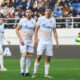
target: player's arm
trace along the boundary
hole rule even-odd
[[[56,28],[54,28],[53,31],[54,37],[56,41],[56,48],[58,48],[58,38]]]
[[[18,37],[21,44],[24,45],[24,43],[19,32],[19,30],[20,30],[22,26],[18,24],[16,29],[16,33]]]
[[[11,42],[8,40],[7,39],[4,35],[3,38],[10,46]],[[3,26],[4,26],[5,22],[4,24],[4,20],[2,20]]]
[[[6,40],[6,41],[10,46],[11,42],[8,40],[7,39],[4,35],[4,40]]]
[[[38,31],[40,26],[38,25],[37,24],[35,28],[35,32],[34,36],[35,34],[34,41],[35,46],[39,45],[38,44]]]

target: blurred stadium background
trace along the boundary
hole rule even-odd
[[[33,13],[32,17],[36,19],[37,22],[38,17],[44,15],[44,8],[47,6],[51,6],[53,8],[53,12],[52,16],[56,18],[57,26],[56,24],[59,40],[59,45],[60,45],[58,49],[55,48],[55,41],[53,38],[54,48],[54,57],[52,59],[51,64],[50,74],[54,76],[54,80],[80,80],[79,76],[80,74],[80,46],[77,46],[75,41],[77,36],[80,31],[80,0],[0,0],[0,18],[2,18],[4,20],[5,24],[5,31],[4,35],[8,38],[7,39],[11,41],[11,45],[8,45],[4,40],[3,45],[4,50],[6,48],[4,47],[9,47],[11,51],[12,55],[13,56],[7,57],[5,57],[5,61],[4,62],[5,66],[9,69],[8,72],[0,72],[0,80],[24,80],[28,78],[21,78],[19,74],[20,74],[20,70],[19,61],[20,57],[19,42],[16,34],[15,31],[16,26],[20,19],[26,17],[26,9],[30,7],[32,9]],[[43,76],[44,72],[41,70],[45,70],[43,68],[44,64],[44,60],[41,61],[40,71],[37,73],[39,74],[37,79],[34,80],[44,80],[44,79]],[[33,71],[33,67],[34,61],[35,60],[33,59],[31,69],[31,74]],[[36,48],[34,53],[35,53],[33,57],[34,58],[35,58],[36,54]],[[27,79],[31,80],[33,79],[29,78]],[[50,79],[45,79],[45,80],[49,80]],[[40,74],[40,78],[39,76]],[[4,75],[4,79],[3,77]]]

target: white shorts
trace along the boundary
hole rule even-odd
[[[40,42],[38,44],[37,51],[37,55],[42,55],[45,50],[45,55],[48,56],[53,56],[53,45],[51,44],[44,44]]]
[[[33,53],[34,52],[33,43],[32,42],[22,45],[20,45],[20,49],[21,53]]]
[[[0,43],[0,53],[3,53],[2,43],[1,45]]]

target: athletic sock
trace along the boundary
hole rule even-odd
[[[34,67],[34,74],[38,73],[37,72],[38,67],[40,63],[35,62]]]
[[[0,62],[1,68],[4,68],[3,61],[3,55],[0,55]]]
[[[21,57],[20,61],[21,73],[24,73],[24,67],[25,61],[25,57]]]
[[[31,58],[26,58],[26,68],[25,73],[29,73],[30,68],[31,64]]]
[[[49,73],[50,64],[45,64],[45,75],[48,75]]]

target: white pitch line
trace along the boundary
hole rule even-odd
[[[50,71],[55,70],[53,71],[58,70],[62,71],[65,70],[65,71],[68,70],[80,70],[80,68],[68,68],[70,69],[66,68],[68,69],[64,68],[62,69],[58,69],[52,68],[54,69],[50,69]],[[12,72],[20,71],[20,69],[8,69],[9,72],[11,72],[14,71]],[[38,71],[43,71],[45,69],[38,69]],[[30,69],[30,71],[33,71],[33,69]]]
[[[73,79],[64,79],[67,80],[75,80]]]

